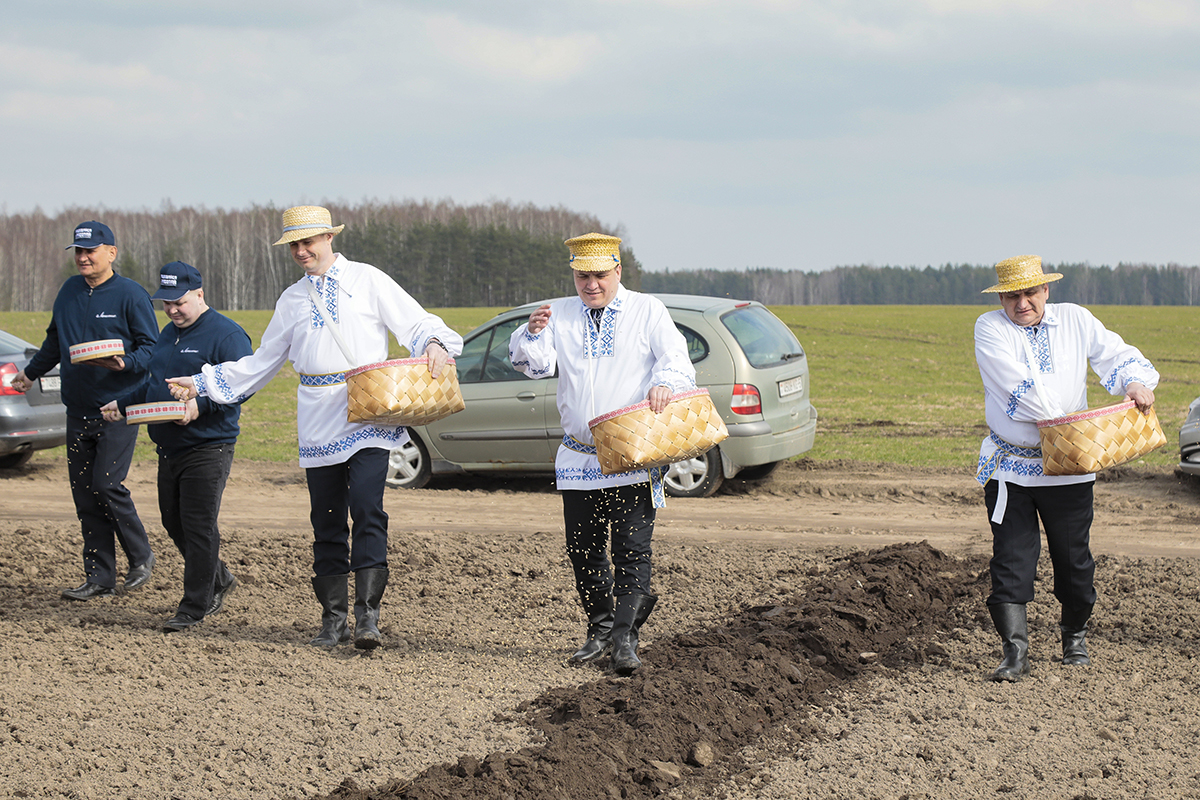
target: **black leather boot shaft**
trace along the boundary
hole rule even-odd
[[[642,663],[637,654],[640,628],[647,620],[657,601],[657,595],[624,595],[614,598],[614,623],[612,635],[612,655],[611,659],[613,670],[619,675],[628,676],[641,667]]]
[[[348,574],[341,575],[314,577],[312,581],[314,592],[323,609],[321,631],[310,641],[310,645],[327,648],[332,648],[349,641],[350,637],[347,625],[348,609]]]
[[[1067,666],[1086,666],[1091,664],[1086,644],[1087,623],[1092,613],[1093,605],[1083,605],[1075,607],[1063,606],[1060,628],[1062,639],[1063,656],[1062,663]]]
[[[609,652],[614,621],[613,600],[610,594],[580,594],[585,613],[588,617],[587,637],[585,642],[568,660],[568,664],[579,665],[593,662]]]
[[[355,573],[355,623],[354,646],[359,649],[374,649],[382,644],[382,637],[378,627],[381,600],[388,581],[388,569],[362,569]]]
[[[989,675],[992,681],[1017,681],[1031,672],[1028,655],[1028,628],[1025,604],[992,604],[988,608],[995,627],[1001,638],[1003,658],[1001,664]]]

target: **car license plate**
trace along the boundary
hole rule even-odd
[[[61,391],[61,378],[58,376],[49,376],[40,378],[40,387],[43,392],[57,392]]]
[[[779,396],[783,398],[803,391],[804,385],[804,376],[798,376],[778,383]]]

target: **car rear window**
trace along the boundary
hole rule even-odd
[[[804,352],[800,344],[788,327],[767,309],[761,306],[747,306],[731,311],[721,317],[722,322],[732,334],[752,366],[758,369],[773,366],[804,356]]]
[[[4,331],[0,331],[0,352],[9,353],[23,353],[30,345],[26,342]]]
[[[686,326],[676,323],[676,327],[684,337],[686,342],[690,361],[694,364],[706,358],[709,353],[709,346],[706,340],[695,331]]]

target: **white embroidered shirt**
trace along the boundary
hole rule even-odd
[[[977,478],[982,485],[989,479],[988,471],[998,458],[998,465],[990,478],[1023,486],[1050,486],[1094,481],[1094,475],[1074,476],[1047,476],[1043,474],[1037,421],[1082,411],[1087,407],[1087,371],[1089,366],[1099,377],[1102,385],[1112,396],[1123,396],[1128,383],[1136,382],[1154,390],[1160,375],[1138,349],[1125,343],[1119,335],[1107,329],[1087,308],[1071,303],[1046,304],[1042,321],[1036,326],[1020,326],[1012,322],[1001,308],[979,316],[975,326],[975,353],[985,392],[985,415],[990,432],[980,447]],[[1029,342],[1047,397],[1039,397],[1022,337]]]
[[[588,422],[597,416],[645,401],[651,388],[660,384],[670,387],[673,394],[696,388],[695,369],[688,356],[686,342],[663,303],[653,296],[632,291],[619,284],[616,296],[605,308],[597,331],[586,305],[577,296],[553,302],[549,324],[538,335],[528,333],[527,326],[519,327],[510,338],[510,359],[514,368],[532,378],[550,377],[558,370],[557,403],[565,433],[590,453],[560,445],[556,457],[557,488],[586,490],[639,483],[649,480],[645,469],[607,476],[601,474]]]
[[[348,422],[345,372],[355,367],[381,362],[388,359],[388,330],[415,356],[420,357],[433,337],[442,342],[453,357],[461,352],[462,337],[444,324],[438,316],[427,312],[388,275],[372,266],[348,260],[338,253],[334,262],[320,278],[305,276],[282,292],[257,351],[239,361],[204,366],[202,373],[193,377],[200,394],[220,403],[232,403],[262,388],[289,359],[301,377],[296,408],[300,466],[306,468],[342,463],[359,450],[370,446],[389,449],[409,440],[406,428]],[[326,327],[326,319],[336,325],[358,363],[349,364],[331,332]],[[324,317],[319,314],[305,284],[311,281],[322,301]]]

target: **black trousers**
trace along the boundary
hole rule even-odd
[[[310,519],[314,533],[314,574],[319,577],[345,574],[351,571],[387,567],[388,517],[383,508],[383,497],[389,451],[382,448],[363,448],[341,464],[305,469],[311,502]],[[353,521],[352,529],[347,523],[347,513]]]
[[[228,571],[219,558],[220,538],[218,518],[223,493],[233,460],[235,445],[231,443],[196,447],[184,454],[169,458],[160,455],[158,466],[158,497],[163,526],[184,559],[184,592],[177,611],[198,619],[203,617],[211,602],[215,587],[229,583]]]
[[[1093,518],[1093,482],[1058,486],[1027,487],[1008,483],[1007,507],[1001,523],[991,523],[993,535],[993,556],[990,563],[992,591],[987,604],[1013,603],[1024,604],[1033,600],[1036,569],[1041,547],[1039,517],[1044,528],[1054,573],[1054,594],[1065,609],[1095,604],[1096,596],[1094,581],[1095,565],[1090,549],[1090,528]],[[996,504],[999,486],[993,479],[985,485],[985,501],[990,520]]]
[[[573,568],[577,589],[581,595],[595,594],[606,595],[650,594],[651,562],[651,540],[656,514],[651,498],[649,482],[592,490],[567,490],[562,492],[567,553]],[[608,556],[610,532],[611,536],[611,569]]]
[[[120,544],[130,566],[141,565],[149,559],[152,550],[129,491],[123,484],[129,470],[138,433],[138,426],[128,425],[123,421],[108,423],[101,418],[83,419],[67,416],[67,456],[70,487],[82,531],[84,568],[88,581],[109,588],[116,587],[116,542]]]

